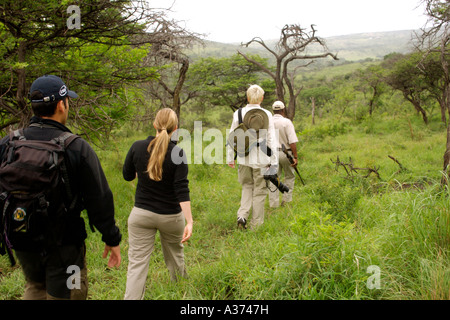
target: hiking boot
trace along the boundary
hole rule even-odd
[[[237,224],[239,229],[239,227],[242,227],[243,229],[247,229],[247,223],[246,219],[242,217],[238,217]]]

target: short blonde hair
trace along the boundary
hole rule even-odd
[[[264,97],[264,91],[260,86],[256,85],[252,85],[248,88],[247,93],[247,99],[250,104],[260,104],[262,101]]]

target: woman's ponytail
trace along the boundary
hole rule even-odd
[[[169,108],[164,108],[159,111],[155,117],[154,126],[157,131],[156,137],[151,141],[147,149],[150,155],[149,161],[147,167],[147,172],[151,180],[157,181],[161,181],[162,179],[163,164],[173,132],[177,129],[178,120],[175,112]]]

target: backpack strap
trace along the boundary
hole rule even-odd
[[[77,202],[78,196],[73,194],[71,189],[68,172],[65,160],[61,164],[61,172],[67,195],[70,202],[68,209],[69,211],[73,210]],[[53,141],[61,146],[65,153],[66,148],[76,139],[80,137],[70,132],[63,132],[61,135],[53,139]]]
[[[19,140],[26,140],[23,129],[16,129],[18,130],[11,131],[10,134],[10,141]]]
[[[16,129],[18,130],[11,131],[10,134],[10,138],[8,143],[9,147],[9,151],[3,155],[3,159],[0,159],[2,162],[5,158],[8,164],[12,162],[14,159],[14,153],[15,145],[14,141],[18,141],[16,140],[22,141],[26,140],[23,129]]]
[[[44,128],[59,129],[56,126],[48,124],[40,123],[42,122],[36,123],[37,122],[30,124],[29,127],[35,127]]]
[[[239,124],[242,124],[243,123],[242,112],[242,108],[239,108],[238,111],[238,118]]]
[[[80,137],[70,132],[63,132],[61,135],[56,138],[53,139],[54,142],[62,146],[63,150],[65,151],[65,149],[76,139]]]

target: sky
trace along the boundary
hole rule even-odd
[[[150,7],[155,8],[171,8],[168,17],[181,21],[180,25],[193,32],[205,34],[205,39],[225,43],[237,43],[250,41],[253,37],[260,37],[264,39],[279,39],[282,27],[287,24],[298,24],[310,31],[310,24],[314,24],[317,31],[316,35],[320,37],[327,37],[369,32],[393,31],[419,29],[425,25],[426,19],[420,0],[261,0],[148,0]]]

